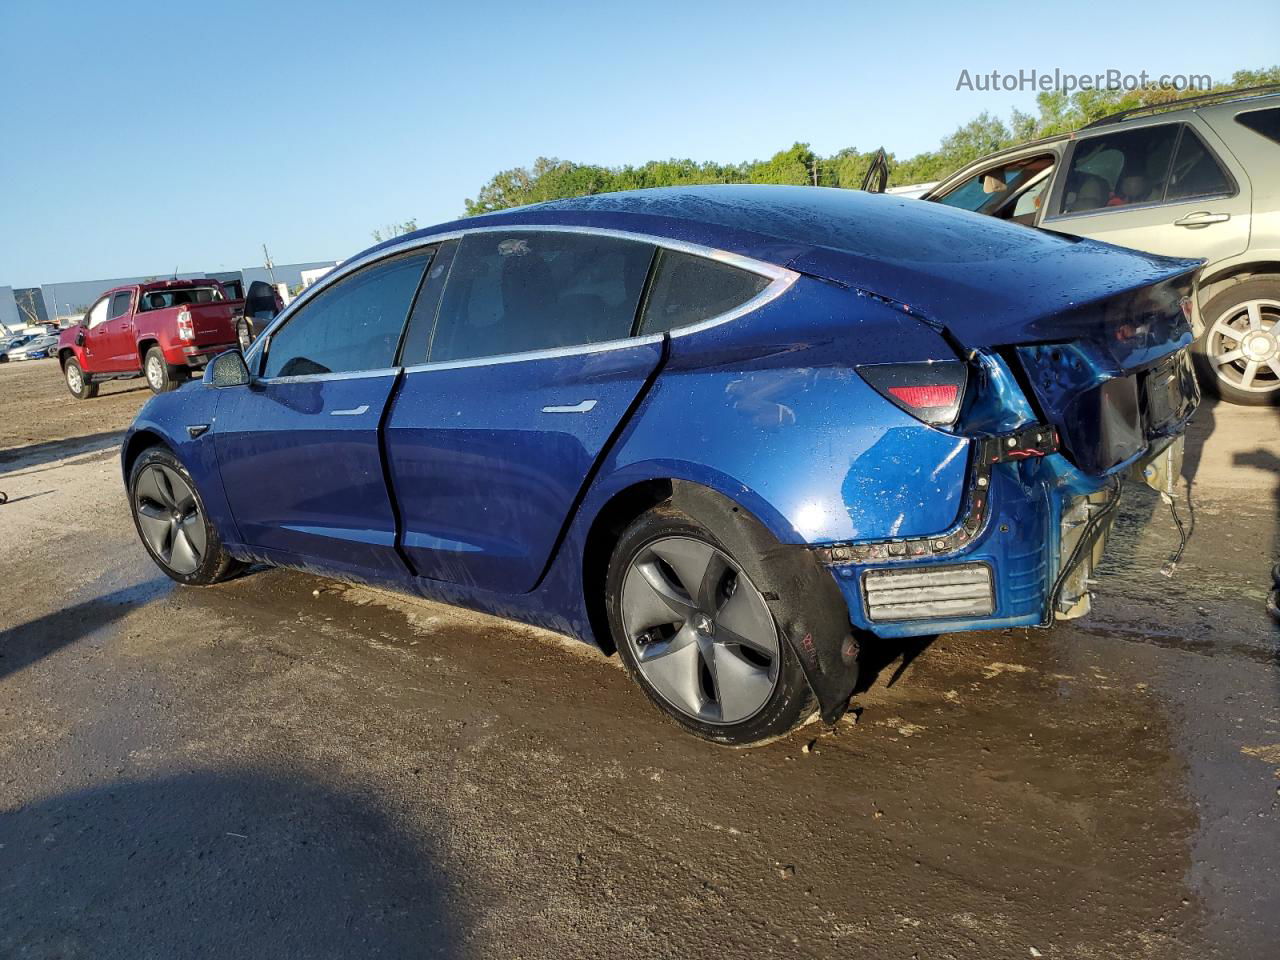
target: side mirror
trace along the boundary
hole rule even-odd
[[[232,349],[216,356],[207,366],[203,378],[204,384],[217,387],[247,386],[251,381],[251,375],[243,356],[239,349]]]
[[[78,327],[75,337],[75,346],[83,346],[86,336],[86,329],[83,324]]]

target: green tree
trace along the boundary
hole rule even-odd
[[[843,188],[859,188],[875,152],[848,147],[826,158],[817,155],[807,143],[797,143],[767,159],[728,164],[681,159],[650,161],[638,166],[604,167],[539,156],[531,166],[501,171],[482,186],[475,199],[465,200],[466,214],[472,215],[561,198],[640,188],[726,183],[813,184]],[[1033,139],[1069,132],[1110,113],[1139,106],[1171,102],[1202,92],[1148,91],[1078,91],[1069,95],[1055,92],[1038,95],[1036,114],[1013,110],[1007,122],[985,111],[943,138],[937,149],[901,159],[889,152],[890,185],[930,182],[943,178],[968,163],[997,150]],[[1214,86],[1213,92],[1280,82],[1280,66],[1236,72],[1228,82]]]
[[[418,230],[417,218],[412,218],[400,223],[391,224],[375,229],[371,232],[373,240],[378,243]]]

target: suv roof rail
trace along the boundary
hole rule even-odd
[[[1085,130],[1116,123],[1135,115],[1169,109],[1179,109],[1190,106],[1205,105],[1213,102],[1247,98],[1264,94],[1280,92],[1280,82],[1249,87],[1240,88],[1159,103],[1147,104],[1116,112],[1093,121],[1078,129]]]

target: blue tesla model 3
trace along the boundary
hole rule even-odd
[[[615,652],[651,701],[688,731],[719,743],[748,744],[776,736],[816,714],[834,722],[856,686],[860,649],[891,638],[994,627],[1041,626],[1087,611],[1091,581],[1125,476],[1173,451],[1199,399],[1188,358],[1193,262],[1158,257],[896,197],[817,187],[722,186],[640,191],[558,201],[444,224],[394,239],[354,256],[284,309],[245,349],[216,357],[201,381],[148,401],[121,451],[128,496],[142,544],[167,575],[186,585],[214,584],[257,562],[388,585],[575,635]]]

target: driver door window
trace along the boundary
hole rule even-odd
[[[421,251],[372,265],[320,293],[270,337],[262,375],[267,378],[288,377],[392,368],[406,319],[424,269],[431,256],[429,252]]]
[[[87,315],[87,328],[91,330],[95,329],[108,319],[108,305],[109,301],[107,298],[103,298],[93,305]]]
[[[1051,153],[1008,161],[985,169],[947,192],[937,202],[978,213],[1005,218],[1016,217],[1028,211],[1019,210],[1024,189],[1038,177],[1050,170],[1056,161],[1055,155]]]

